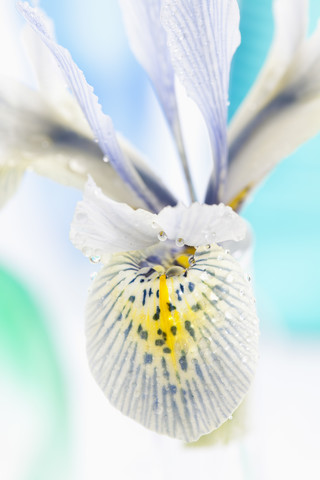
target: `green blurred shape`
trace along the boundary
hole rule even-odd
[[[32,449],[32,457],[28,462],[28,469],[20,480],[47,480],[68,478],[67,473],[69,437],[68,412],[66,391],[56,351],[46,325],[45,318],[24,286],[7,271],[0,269],[0,369],[1,385],[7,385],[9,390],[14,384],[14,391],[19,392],[19,398],[22,408],[26,402],[37,415],[37,423],[34,427],[36,431],[35,438],[25,439],[28,447],[28,441],[34,441],[36,445]],[[6,415],[5,411],[0,415]]]

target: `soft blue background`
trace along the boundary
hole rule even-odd
[[[271,331],[275,327],[288,331],[309,334],[320,333],[320,312],[318,279],[320,262],[319,244],[320,234],[318,185],[320,177],[319,155],[320,149],[320,140],[319,136],[302,147],[276,169],[255,195],[250,204],[245,208],[244,215],[252,224],[255,234],[255,285],[259,310],[263,328]],[[59,41],[71,51],[74,58],[84,71],[88,80],[94,87],[106,112],[110,114],[117,129],[123,132],[142,149],[148,151],[146,136],[150,133],[146,127],[146,106],[149,88],[145,74],[136,63],[127,46],[123,30],[119,9],[115,0],[92,0],[90,4],[76,0],[65,2],[55,2],[43,0],[41,4],[50,16],[54,19]],[[242,43],[235,57],[232,71],[230,116],[234,112],[252,83],[264,60],[272,38],[273,26],[271,10],[271,0],[241,0],[241,21]],[[320,1],[311,0],[311,26],[315,27],[315,21],[320,15]]]

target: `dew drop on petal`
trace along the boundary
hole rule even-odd
[[[109,163],[109,159],[107,155],[104,155],[103,158],[103,162],[105,163]]]
[[[164,231],[160,231],[158,234],[158,239],[161,241],[166,241],[167,239],[167,235]]]
[[[233,275],[230,273],[229,273],[226,278],[226,280],[228,283],[232,283],[234,279]]]
[[[97,255],[92,255],[94,256],[90,256],[90,262],[94,264],[96,264],[100,262],[101,258],[101,257]]]
[[[246,275],[245,273],[245,278],[249,283],[251,281],[251,277],[248,273]]]
[[[69,166],[70,170],[76,173],[82,174],[85,173],[86,170],[84,166],[78,161],[74,159],[73,159],[69,161]]]
[[[97,272],[92,272],[90,275],[90,280],[92,281],[96,278],[97,274]]]
[[[184,242],[183,238],[180,237],[176,239],[176,242],[175,242],[178,247],[182,247],[184,246]]]

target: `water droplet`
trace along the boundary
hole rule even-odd
[[[230,250],[228,249],[226,249],[225,252],[228,256],[230,254]]]
[[[245,294],[245,293],[244,289],[240,289],[239,293],[242,298]]]
[[[97,274],[97,272],[92,272],[90,275],[90,280],[92,281],[96,278]]]
[[[248,273],[246,275],[245,273],[245,278],[249,283],[251,281],[251,277]]]
[[[230,311],[226,311],[225,313],[225,317],[230,320],[231,318],[232,320],[232,313]]]
[[[228,283],[232,283],[234,280],[234,278],[232,274],[230,273],[229,273],[226,278],[226,280]]]
[[[207,244],[205,247],[206,250],[210,250],[211,246],[210,244]]]
[[[226,106],[229,107],[230,106],[230,102],[229,99],[226,103]]]
[[[167,235],[164,231],[160,231],[158,234],[158,239],[161,241],[166,241],[167,239]]]
[[[90,262],[94,264],[96,264],[100,262],[101,258],[101,257],[97,255],[92,255],[94,256],[90,256]]]
[[[216,302],[220,299],[219,298],[213,291],[210,295],[210,300]]]
[[[230,420],[234,419],[233,418],[233,415],[231,415],[227,418]]]
[[[97,143],[98,143],[99,140],[96,138],[94,138],[94,142]]]
[[[152,227],[153,229],[157,229],[159,227],[157,223],[154,221],[152,223]]]
[[[188,259],[189,265],[191,266],[195,264],[195,262],[196,264],[195,259],[193,255],[191,255]]]
[[[248,359],[245,355],[243,358],[242,356],[242,361],[243,363],[247,363]]]
[[[180,237],[176,239],[176,242],[175,242],[178,247],[182,247],[184,246],[184,242],[183,238]]]
[[[105,163],[109,163],[109,159],[107,155],[104,155],[103,158],[103,162]]]
[[[70,170],[71,170],[76,173],[82,174],[85,173],[86,170],[84,166],[78,161],[74,159],[72,160],[70,160],[69,165]]]

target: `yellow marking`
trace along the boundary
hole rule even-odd
[[[252,185],[249,185],[246,187],[231,200],[228,204],[234,211],[237,211],[241,206],[245,200],[249,192],[251,191]]]
[[[189,268],[190,267],[189,260],[189,256],[194,255],[194,254],[196,250],[194,247],[186,246],[183,251],[185,252],[175,258],[175,261],[181,266],[185,268]]]
[[[177,257],[176,256],[176,260],[178,264],[185,268],[188,268],[190,265],[188,259],[189,257],[186,255],[181,255]]]
[[[175,322],[174,321],[173,312],[169,310],[169,305],[171,302],[168,288],[166,275],[160,276],[159,293],[160,320],[159,324],[162,331],[166,332],[167,336],[167,345],[171,351],[171,356],[174,367],[177,368],[177,365],[175,353],[173,336],[171,332],[171,326],[173,326]]]
[[[157,272],[161,274],[163,274],[165,270],[163,266],[158,264],[159,265],[153,265],[152,268]]]

